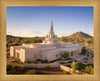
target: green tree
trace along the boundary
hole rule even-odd
[[[73,61],[71,65],[72,69],[72,73],[76,73],[76,69],[79,67],[77,62],[75,62]]]
[[[85,40],[86,43],[90,44],[92,42],[89,40]]]
[[[76,38],[75,40],[75,44],[76,43],[80,41],[79,38]]]
[[[68,42],[67,38],[63,36],[60,38],[61,43],[62,42]]]
[[[87,50],[84,46],[81,51],[83,55],[86,55],[87,51]]]
[[[69,58],[69,53],[67,51],[63,51],[62,53],[61,51],[61,57],[65,58]]]
[[[94,54],[92,54],[91,58],[95,57],[94,56]]]

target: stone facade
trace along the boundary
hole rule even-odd
[[[21,46],[11,46],[10,49],[10,55],[14,57],[18,58],[23,62],[26,60],[33,61],[38,59],[42,60],[46,60],[50,61],[55,60],[59,58],[60,58],[60,53],[63,51],[67,51],[69,52],[69,56],[72,57],[78,56],[76,55],[79,54],[81,51],[82,46],[78,44],[74,44],[70,42],[66,43],[60,42],[58,39],[57,35],[55,35],[53,29],[53,25],[51,21],[51,26],[49,34],[48,34],[43,42],[44,43],[28,43],[24,44]]]

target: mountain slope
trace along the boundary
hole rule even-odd
[[[83,32],[77,32],[75,33],[74,33],[71,35],[66,37],[73,38],[93,38],[93,37]]]

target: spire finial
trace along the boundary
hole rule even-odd
[[[52,20],[51,18],[51,24],[50,31],[52,34],[53,30],[53,25]]]

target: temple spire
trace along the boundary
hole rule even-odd
[[[50,33],[54,33],[53,30],[53,24],[51,19],[51,22]]]

